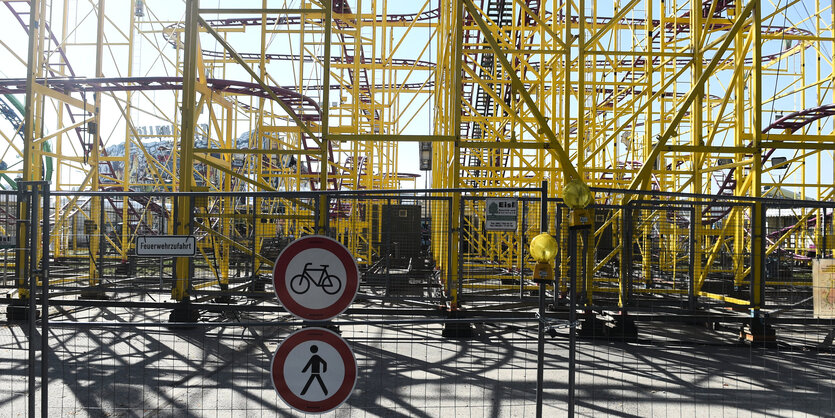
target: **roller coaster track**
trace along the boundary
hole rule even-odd
[[[75,93],[137,91],[181,90],[183,86],[181,77],[123,77],[119,78],[62,78],[36,79],[37,83],[65,94]],[[316,101],[309,97],[282,87],[271,87],[272,92],[301,120],[305,122],[313,122],[321,120],[321,109]],[[206,79],[206,85],[214,91],[236,95],[252,96],[271,99],[271,95],[256,83],[217,79]],[[0,94],[19,94],[25,92],[26,79],[0,79]],[[302,142],[304,149],[313,149],[315,145],[311,145],[304,137]],[[311,171],[311,158],[307,156],[306,162],[309,174]],[[333,150],[329,146],[329,160],[333,162]],[[315,189],[315,184],[311,181],[311,186]]]
[[[60,78],[36,79],[36,83],[66,94],[73,93],[102,92],[139,91],[164,90],[182,90],[182,77],[119,77],[117,78]],[[271,87],[272,91],[286,104],[293,110],[296,116],[305,121],[317,121],[321,119],[321,110],[317,102],[311,98],[282,87]],[[207,85],[214,91],[238,95],[243,95],[270,98],[269,94],[256,83],[216,79],[207,79]],[[25,92],[26,79],[0,79],[0,94],[21,94]]]
[[[633,84],[626,88],[604,88],[588,87],[588,91],[604,95],[597,107],[598,112],[603,112],[629,95],[640,95],[645,92],[633,85],[645,75],[641,70],[646,64],[646,57],[626,57],[618,61],[617,66],[640,69],[626,72],[620,82]],[[732,1],[721,0],[713,6],[714,0],[707,0],[702,3],[702,13],[705,18],[709,16],[717,21],[709,21],[703,27],[709,31],[728,30],[733,24],[722,17],[722,13],[734,6]],[[500,28],[511,25],[512,1],[506,0],[483,0],[481,8],[492,23]],[[684,13],[675,22],[662,22],[656,19],[652,21],[653,27],[664,27],[651,34],[653,44],[660,43],[661,35],[674,37],[680,34],[689,32],[690,23],[677,23],[681,20],[687,19],[691,16],[689,11]],[[493,114],[492,97],[479,83],[472,83],[470,94],[470,101],[478,115],[488,118]],[[499,78],[499,70],[492,53],[482,53],[478,64],[471,62],[472,68],[483,79],[494,71]],[[763,29],[763,34],[773,35],[814,36],[811,32],[799,28],[782,26],[769,26]],[[462,156],[461,167],[474,167],[486,164],[487,158],[483,155],[475,155],[476,149],[469,148]],[[479,122],[463,122],[461,128],[461,136],[481,139],[483,135]],[[647,19],[620,18],[616,25],[643,29],[647,24]],[[503,98],[507,105],[511,104],[511,87],[502,83],[497,83],[498,95]],[[477,45],[483,42],[481,32],[473,30],[465,33],[465,43]],[[584,20],[588,25],[603,26],[612,22],[614,17],[588,17]],[[782,50],[762,57],[762,63],[770,62],[792,51],[795,47],[787,46]],[[527,13],[520,13],[518,25],[525,26],[533,23],[532,17]],[[540,5],[538,0],[530,0],[526,3],[531,12],[538,13]],[[677,58],[674,62],[677,67],[686,66],[691,60],[687,58]],[[598,59],[596,63],[598,67],[611,65],[610,60]],[[662,97],[683,97],[685,93],[671,93],[663,93]],[[572,23],[579,25],[580,17],[575,15],[571,17]],[[655,55],[652,63],[658,65],[662,57]],[[715,103],[721,101],[719,97],[711,95],[710,100]],[[516,48],[521,49],[521,38],[518,38]],[[516,55],[514,64],[520,63],[522,59]],[[539,63],[533,62],[531,67],[538,68]],[[475,177],[479,177],[479,169],[473,172]],[[745,62],[750,65],[752,60],[749,56]],[[576,133],[576,125],[570,129]],[[523,72],[528,66],[521,66]],[[497,161],[497,166],[503,165]]]
[[[363,67],[357,71],[349,64],[354,64],[357,60],[362,64],[383,64],[413,68],[435,68],[432,62],[395,58],[384,60],[379,58],[367,59],[361,44],[356,52],[355,40],[358,35],[352,34],[352,28],[356,28],[358,22],[354,16],[347,1],[343,0],[332,0],[333,21],[336,26],[342,53],[340,57],[331,57],[331,63],[346,64],[350,86],[356,85],[358,92],[359,110],[369,120],[375,121],[380,119],[379,111],[375,109],[373,113],[368,110],[373,103],[372,89],[378,86],[370,86],[367,69]],[[241,27],[259,25],[300,25],[304,23],[302,16],[298,15],[263,17],[216,19],[206,21],[211,27]],[[429,20],[440,16],[437,8],[418,14],[396,14],[386,16],[385,21],[390,24]],[[162,33],[167,42],[178,48],[182,45],[177,33],[185,25],[181,22],[168,26]],[[311,56],[302,56],[291,54],[265,54],[264,59],[270,60],[317,61]],[[316,112],[301,112],[300,119],[305,120],[320,120],[322,111],[318,107]],[[320,164],[320,169],[327,169],[331,175],[334,189],[340,188],[340,182],[333,177],[337,172],[333,165]],[[221,58],[225,57],[225,52],[204,50],[200,52],[204,57]],[[240,53],[244,59],[255,60],[262,58],[262,53]],[[416,83],[399,85],[399,88],[421,89],[427,86]],[[307,155],[304,163],[309,174],[313,172],[311,163],[315,158]],[[301,142],[306,150],[315,148],[304,135]],[[311,189],[317,189],[317,180],[313,179],[309,182]],[[371,23],[378,19],[360,18],[360,22]],[[329,160],[333,162],[333,151],[329,142]],[[322,85],[314,85],[311,89],[322,89]],[[284,94],[293,91],[285,88]],[[307,102],[316,104],[311,98]],[[225,92],[233,86],[227,86]],[[256,90],[251,95],[258,95]]]
[[[763,134],[767,134],[772,130],[784,130],[793,133],[818,120],[826,117],[835,116],[835,104],[830,104],[797,111],[786,115],[776,120],[763,130]],[[703,210],[703,223],[707,225],[711,225],[724,217],[731,211],[731,207],[723,206],[715,202],[707,207]],[[728,196],[733,194],[736,184],[735,173],[738,167],[732,167],[719,182],[718,180],[719,188],[717,195]],[[772,148],[764,151],[762,155],[762,162],[763,164],[772,156],[776,149]]]
[[[75,77],[75,73],[68,59],[64,49],[58,41],[47,22],[43,22],[45,31],[53,45],[55,45],[55,50],[62,61],[54,65],[56,67],[65,67],[67,72],[71,77]],[[28,33],[29,27],[27,21],[21,16],[29,16],[32,11],[20,11],[14,8],[12,2],[4,2],[8,9],[26,32]],[[87,143],[84,139],[82,133],[85,128],[77,127],[73,131],[75,131],[80,145],[86,158],[89,154],[93,145]],[[79,115],[73,113],[72,108],[69,104],[65,104],[66,111],[72,125],[76,123],[75,117]],[[47,71],[53,78],[57,75],[52,65],[47,62],[45,65]],[[110,170],[111,175],[114,175],[115,171],[112,165],[108,160],[100,163]],[[95,135],[104,156],[107,156],[103,144],[99,135]],[[20,2],[27,5],[31,8],[31,2],[25,0]],[[17,92],[17,94],[25,94],[25,87],[22,92]],[[48,54],[50,57],[54,54]],[[85,117],[85,114],[80,115]]]
[[[330,57],[333,64],[353,64],[356,59],[363,65],[383,65],[431,69],[435,68],[435,63],[427,61],[398,58],[384,59],[380,58],[368,59],[360,46],[358,58],[356,58],[353,43],[355,36],[347,33],[358,23],[356,18],[349,19],[342,15],[353,15],[347,0],[332,0],[333,20],[336,25],[343,55]],[[249,17],[218,19],[213,19],[205,21],[212,27],[224,28],[253,26],[300,25],[304,23],[301,15],[287,15],[276,17]],[[348,67],[349,80],[352,86],[356,77],[360,94],[359,101],[366,105],[372,102],[371,88],[376,86],[369,85],[366,68],[360,69],[360,73],[355,75],[353,69]],[[419,14],[390,14],[385,16],[385,23],[394,24],[435,19],[439,17],[439,9],[435,8]],[[278,54],[266,53],[263,58],[267,60],[321,62],[325,57],[302,56],[295,54]],[[185,27],[183,22],[167,26],[162,33],[166,41],[174,47],[181,47],[182,43],[176,34]],[[201,54],[205,57],[220,59],[225,58],[226,52],[203,49]],[[247,60],[261,60],[262,53],[240,52],[241,57]],[[359,18],[360,22],[369,24],[383,21],[379,19],[371,19],[367,18]],[[415,83],[411,88],[420,88],[423,84]],[[322,85],[312,86],[312,89],[321,89]],[[379,115],[375,113],[374,120],[379,119]],[[368,114],[367,109],[362,109],[363,113]],[[313,21],[318,19],[307,19]]]

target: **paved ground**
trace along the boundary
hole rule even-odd
[[[835,412],[835,359],[832,348],[817,349],[825,329],[796,327],[777,329],[787,340],[776,348],[755,348],[737,343],[732,332],[717,332],[693,326],[669,327],[654,323],[642,325],[639,343],[583,341],[578,345],[577,412],[583,416],[830,416]],[[292,326],[244,327],[227,323],[248,318],[223,318],[217,315],[204,315],[203,320],[213,324],[190,330],[171,331],[163,327],[55,327],[50,332],[49,416],[248,416],[299,416],[278,398],[270,382],[269,363],[279,342],[298,327]],[[468,341],[441,338],[442,324],[408,324],[372,325],[360,323],[340,328],[358,358],[359,379],[352,397],[331,416],[502,417],[527,417],[535,415],[536,363],[536,332],[526,324],[501,323],[479,326],[477,337]],[[26,416],[27,331],[16,325],[2,325],[0,335],[0,416]],[[544,402],[545,416],[565,416],[567,402],[567,334],[563,332],[547,340]],[[146,315],[136,311],[106,309],[94,315],[84,309],[53,320],[161,321],[163,314]]]

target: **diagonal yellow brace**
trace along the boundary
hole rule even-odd
[[[624,6],[616,13],[614,17],[595,33],[585,43],[586,46],[592,45],[598,41],[604,35],[610,30],[618,24],[623,17],[637,5],[640,0],[631,0],[628,4]]]
[[[279,191],[268,184],[255,180],[249,178],[237,172],[217,163],[206,156],[205,155],[195,154],[193,158],[211,167],[229,175],[239,180],[266,191]],[[295,198],[288,198],[288,199],[304,208],[312,210],[314,207]],[[212,148],[212,152],[217,151]]]
[[[512,88],[518,93],[528,107],[530,111],[537,120],[540,128],[549,142],[549,149],[557,156],[566,181],[574,179],[580,179],[578,172],[572,163],[569,156],[557,140],[554,132],[552,131],[544,117],[524,87],[525,86],[513,70],[506,73],[510,76]],[[472,0],[463,0],[464,4],[473,19],[479,27],[485,40],[489,43],[494,52],[494,54],[500,61],[503,68],[511,69],[512,67],[500,46],[492,34],[489,27],[479,14]]]
[[[526,1],[519,0],[515,0],[515,2],[522,10],[525,13],[529,16],[541,27],[550,35],[552,36],[552,40],[556,42],[561,48],[565,49],[566,47],[565,43],[560,38],[551,28],[547,23],[543,22],[536,12],[535,12],[527,6]],[[632,0],[636,2],[640,0]]]
[[[684,100],[680,103],[680,107],[662,135],[657,142],[646,159],[643,165],[627,189],[631,190],[646,189],[654,163],[657,158],[669,139],[675,132],[679,124],[690,108],[690,106],[697,96],[702,93],[704,85],[719,63],[725,59],[721,58],[734,39],[733,35],[743,27],[747,16],[750,15],[758,0],[750,0],[727,34],[713,57],[704,69],[704,71],[697,81],[691,88]]]
[[[306,134],[315,141],[317,145],[321,146],[322,144],[320,140],[315,134],[295,113],[288,105],[275,94],[272,90],[261,78],[245,61],[220,34],[216,31],[201,17],[197,15],[200,25],[209,33],[229,52],[233,59],[241,65],[269,96],[273,100],[279,104],[282,108],[304,132]]]

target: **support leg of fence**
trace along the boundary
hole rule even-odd
[[[101,300],[108,300],[109,298],[105,292],[103,287],[104,267],[104,251],[103,246],[106,242],[104,235],[105,221],[104,222],[105,210],[104,205],[106,197],[98,196],[91,199],[91,218],[95,221],[92,225],[96,226],[90,236],[90,265],[89,269],[90,279],[90,286],[81,290],[79,297],[80,299]]]
[[[448,281],[448,295],[451,299],[447,318],[454,319],[462,318],[462,313],[459,300],[461,288],[461,284],[463,269],[461,262],[462,243],[460,232],[460,227],[463,223],[463,201],[459,195],[454,195],[452,199],[450,217],[450,230],[451,242],[449,260],[450,266],[448,270],[453,279]],[[465,339],[473,337],[473,328],[470,323],[458,322],[445,323],[442,336],[446,338],[461,338]]]
[[[537,352],[537,378],[536,401],[536,417],[542,417],[544,382],[544,365],[545,333],[545,312],[546,290],[546,284],[542,281],[539,285],[538,329]]]
[[[28,346],[29,350],[28,377],[28,388],[29,416],[34,418],[36,409],[36,375],[35,371],[36,353],[36,340],[35,336],[37,331],[36,322],[37,312],[36,301],[37,281],[38,277],[37,252],[37,229],[38,225],[37,192],[35,187],[31,182],[28,186],[32,187],[30,190],[29,211],[28,238],[29,236],[28,249],[29,255],[28,259],[29,305],[28,331],[29,337]]]
[[[185,299],[176,303],[169,315],[169,322],[174,323],[194,323],[198,321],[200,317],[199,310],[193,307],[188,296]],[[190,326],[186,324],[171,325],[169,328],[187,328]]]
[[[27,212],[30,204],[28,187],[26,182],[18,182],[16,233],[17,231],[15,254],[15,272],[16,284],[18,291],[18,298],[12,299],[6,310],[6,316],[9,321],[29,321],[32,303],[30,303],[30,289],[28,285],[28,273],[28,232],[30,217]],[[40,313],[35,311],[35,319],[39,317]]]
[[[449,322],[444,325],[442,333],[443,337],[447,338],[468,339],[473,338],[474,332],[472,324],[468,322]],[[464,318],[463,311],[455,309],[450,309],[447,315],[447,319],[459,319]]]
[[[49,183],[44,182],[42,185],[42,242],[41,246],[42,250],[41,268],[42,292],[42,310],[43,314],[41,324],[41,416],[45,418],[48,417],[48,402],[49,368],[48,364],[49,352],[48,336],[49,328],[49,302],[48,298],[49,284],[50,252],[49,254],[50,228],[49,216],[50,206],[50,202]]]
[[[576,348],[577,325],[576,298],[577,294],[576,290],[577,256],[577,240],[575,231],[569,230],[569,237],[568,248],[570,252],[569,273],[569,357],[568,384],[568,395],[567,416],[570,418],[574,417],[575,395]]]

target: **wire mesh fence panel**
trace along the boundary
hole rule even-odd
[[[2,415],[27,414],[31,397],[43,394],[38,377],[41,361],[48,360],[49,415],[103,416],[108,415],[300,415],[277,396],[269,373],[274,352],[291,334],[312,324],[296,321],[276,298],[272,277],[275,259],[293,240],[315,234],[329,236],[345,247],[359,267],[359,293],[352,305],[333,322],[356,356],[359,380],[338,414],[365,416],[530,416],[536,414],[539,387],[545,414],[566,415],[571,392],[579,415],[828,415],[835,397],[833,346],[835,321],[818,310],[831,301],[832,263],[832,204],[796,201],[759,203],[742,199],[711,203],[704,200],[633,200],[629,205],[597,205],[591,225],[577,223],[560,199],[549,199],[544,207],[536,190],[508,197],[487,193],[458,197],[442,192],[260,193],[226,194],[57,194],[42,215],[36,215],[38,194],[6,195],[7,225],[19,225],[21,209],[37,222],[26,224],[26,242],[6,266],[10,308],[23,309],[31,282],[38,293],[49,282],[49,308],[37,307],[52,325],[45,345],[40,341],[42,321],[33,328],[12,322],[11,309],[0,332],[2,378]],[[554,284],[534,282],[529,242],[544,230],[558,238]],[[193,238],[193,255],[140,255],[138,240]],[[566,321],[577,315],[576,348]],[[33,251],[43,230],[49,252]],[[571,358],[576,360],[575,384],[569,383]],[[545,374],[538,386],[538,358]],[[185,282],[184,293],[177,297],[177,284]],[[45,352],[31,359],[30,347]],[[573,289],[577,310],[569,308]]]
[[[107,196],[65,194],[56,196],[52,202],[53,212],[50,237],[53,265],[52,283],[54,291],[74,293],[86,298],[101,299],[111,296],[115,298],[148,297],[148,292],[170,292],[170,274],[163,271],[171,260],[150,259],[136,256],[137,237],[170,235],[172,225],[170,221],[173,205],[171,197],[149,194],[145,195],[112,193]]]
[[[18,216],[17,211],[17,194],[13,192],[4,191],[0,193],[0,261],[2,267],[0,269],[0,283],[3,289],[11,289],[15,288],[15,251],[17,240],[17,233],[16,229]]]
[[[691,221],[694,217],[695,210],[691,205],[652,204],[641,202],[633,207],[627,207],[625,219],[628,224],[622,244],[627,255],[627,264],[624,269],[626,288],[624,292],[626,301],[629,307],[645,310],[651,310],[657,307],[675,308],[684,311],[694,308],[693,304],[695,293],[693,275],[693,239]]]
[[[48,408],[49,415],[82,416],[124,415],[257,416],[265,415],[301,416],[278,397],[272,381],[271,360],[279,345],[302,324],[295,322],[241,325],[217,317],[202,326],[187,330],[171,330],[161,326],[62,324],[55,320],[51,398]],[[355,355],[358,369],[357,382],[351,396],[338,412],[352,416],[532,416],[536,409],[536,333],[531,321],[482,320],[469,324],[477,329],[477,338],[468,340],[447,339],[441,336],[444,324],[440,321],[418,317],[353,316],[349,322],[339,323],[340,333]],[[550,343],[546,358],[547,388],[545,413],[565,414],[565,389],[564,344]],[[316,383],[311,386],[310,391],[327,390]],[[163,318],[146,315],[142,320],[157,321]],[[302,368],[304,363],[288,367]]]
[[[461,303],[471,307],[493,309],[515,303],[536,303],[538,288],[533,282],[533,266],[536,262],[530,255],[529,246],[532,239],[542,232],[542,218],[548,220],[549,229],[553,229],[554,204],[549,202],[544,215],[541,197],[531,197],[532,192],[528,190],[494,197],[487,194],[468,196],[461,200],[460,221],[461,226],[458,246],[460,253],[460,273],[459,290]]]
[[[110,309],[111,314],[147,323],[77,322],[98,319],[93,312],[52,313],[49,415],[72,416],[137,415],[187,415],[191,416],[264,415],[302,416],[278,396],[272,383],[271,361],[279,345],[303,325],[282,314],[243,315],[233,320],[229,312],[206,313],[201,324],[190,329],[170,329],[160,322],[166,318],[159,312]],[[580,416],[718,416],[760,414],[779,416],[828,416],[832,410],[835,380],[830,371],[835,364],[832,347],[813,341],[831,322],[801,327],[781,326],[781,342],[774,346],[754,346],[738,343],[735,324],[716,316],[719,328],[658,318],[638,321],[639,338],[634,342],[609,338],[580,338],[576,351],[576,413]],[[355,355],[358,371],[356,387],[337,413],[353,416],[534,416],[536,409],[536,371],[537,341],[535,319],[474,318],[467,322],[475,331],[472,339],[443,338],[444,321],[425,317],[355,314],[337,320],[341,334]],[[558,326],[544,344],[544,416],[566,415],[569,388],[567,383],[568,329]],[[25,349],[11,341],[25,336],[17,326],[3,329],[4,363],[12,367],[3,410],[25,414]]]
[[[779,204],[768,204],[764,210],[766,219],[764,235],[766,239],[764,291],[769,308],[779,310],[783,315],[811,317],[813,313],[813,264],[816,259],[831,258],[831,248],[827,248],[831,229],[830,223],[824,220],[831,217],[833,208]]]
[[[747,310],[752,304],[752,254],[761,251],[757,248],[752,248],[752,238],[755,232],[755,226],[762,220],[754,213],[754,205],[744,202],[725,202],[721,208],[708,205],[696,205],[696,211],[701,210],[701,225],[696,225],[696,232],[694,272],[695,293],[698,298],[698,306],[705,308],[718,308],[733,306],[741,310]]]
[[[0,367],[3,371],[0,375],[0,410],[4,416],[26,416],[28,412],[28,385],[29,373],[28,369],[29,359],[28,353],[30,336],[26,325],[18,326],[4,324],[0,329]]]
[[[803,327],[783,328],[778,334],[779,344],[769,347],[748,345],[738,342],[739,322],[710,322],[711,318],[687,323],[682,319],[669,321],[638,321],[638,340],[633,342],[610,340],[582,340],[578,346],[577,412],[582,416],[830,416],[835,405],[835,381],[831,372],[834,363],[832,346],[819,347],[821,334]]]
[[[451,202],[446,197],[428,194],[381,196],[354,194],[345,196],[330,197],[332,209],[338,207],[339,211],[331,211],[328,226],[328,233],[342,243],[357,259],[362,280],[359,298],[363,300],[381,300],[404,303],[416,306],[440,306],[445,297],[444,284],[448,280],[450,227],[448,223]]]
[[[591,257],[592,262],[589,267],[589,273],[593,281],[594,303],[601,306],[617,306],[619,298],[620,288],[619,284],[621,273],[620,266],[623,243],[623,233],[620,228],[623,216],[619,206],[609,205],[597,205],[594,209],[594,233],[590,235]],[[567,222],[568,208],[563,206],[561,211],[565,216],[562,221],[567,234]]]

